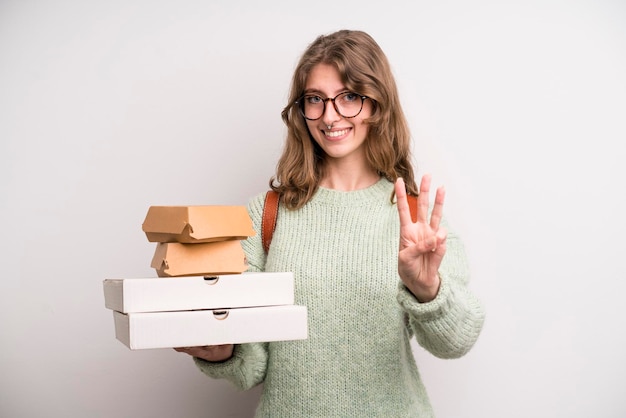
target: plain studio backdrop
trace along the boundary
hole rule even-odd
[[[626,5],[622,0],[440,1],[318,1],[306,3],[289,1],[29,1],[3,0],[0,4],[0,183],[2,235],[0,413],[1,417],[250,417],[261,390],[238,392],[227,383],[204,377],[187,356],[168,349],[131,351],[114,338],[112,312],[104,308],[103,278],[157,277],[149,264],[154,251],[140,227],[150,205],[226,204],[245,205],[250,197],[266,190],[286,133],[280,117],[293,69],[302,51],[317,35],[343,28],[366,30],[379,42],[391,61],[414,140],[414,153],[419,175],[428,172],[448,189],[447,216],[465,240],[472,266],[472,288],[486,304],[487,318],[480,340],[466,358],[440,361],[415,345],[417,360],[438,417],[626,417],[623,389],[626,316],[623,306],[624,281],[626,94]]]

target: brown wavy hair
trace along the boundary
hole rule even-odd
[[[332,65],[337,69],[347,90],[368,96],[374,103],[372,115],[365,120],[369,127],[368,135],[364,143],[366,157],[370,165],[382,176],[393,182],[400,176],[404,179],[408,194],[418,195],[411,161],[410,136],[408,125],[400,104],[397,88],[387,57],[372,37],[363,31],[341,30],[330,34],[317,37],[303,53],[293,75],[288,105],[283,109],[281,116],[288,129],[283,152],[277,164],[276,173],[269,181],[270,188],[281,194],[282,201],[289,209],[298,209],[308,202],[316,192],[325,170],[326,155],[310,135],[305,119],[300,113],[296,101],[303,95],[309,73],[318,64]]]

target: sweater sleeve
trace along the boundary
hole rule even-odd
[[[421,304],[401,281],[397,297],[400,305],[408,316],[408,323],[419,344],[433,355],[440,358],[458,358],[464,355],[473,347],[481,332],[485,317],[485,313],[482,304],[468,288],[469,276],[469,268],[463,244],[457,234],[449,232],[446,242],[447,250],[439,270],[441,282],[439,291],[434,300]]]
[[[235,345],[232,357],[224,362],[209,362],[198,358],[194,358],[195,364],[203,373],[212,378],[220,378],[228,380],[237,388],[241,390],[247,390],[257,385],[263,381],[265,377],[267,364],[267,343],[251,343],[249,344],[241,344]]]
[[[235,344],[232,358],[222,362],[209,362],[198,358],[194,358],[195,363],[200,370],[209,377],[225,379],[231,382],[240,390],[250,389],[263,381],[266,373],[268,354],[268,343],[263,343]],[[261,229],[261,222],[264,198],[264,194],[257,196],[251,200],[248,206],[248,212],[252,220],[256,235],[242,241],[242,245],[249,266],[247,271],[256,272],[264,270],[266,256],[262,248]]]
[[[253,228],[257,234],[242,241],[242,247],[243,247],[248,265],[247,271],[264,271],[267,257],[263,248],[262,239],[262,222],[265,193],[261,193],[252,198],[249,203],[247,209],[253,224]]]

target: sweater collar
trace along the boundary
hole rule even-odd
[[[311,202],[343,206],[344,205],[357,205],[363,203],[369,203],[376,202],[380,203],[381,199],[385,199],[389,202],[393,188],[393,183],[382,177],[378,182],[366,188],[352,191],[340,191],[323,187],[319,187],[312,199]]]

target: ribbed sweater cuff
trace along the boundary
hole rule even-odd
[[[459,358],[469,351],[476,341],[480,333],[484,319],[484,312],[480,303],[463,288],[454,287],[446,277],[442,277],[440,290],[437,296],[433,301],[426,303],[419,303],[413,295],[402,284],[398,293],[398,300],[402,308],[409,314],[410,322],[419,344],[437,357],[444,358]]]
[[[431,320],[443,315],[449,303],[450,297],[450,291],[446,280],[441,278],[440,288],[436,297],[432,301],[424,303],[418,301],[417,299],[404,284],[403,282],[399,282],[397,299],[402,309],[408,312],[413,318],[420,320]]]
[[[263,379],[266,368],[266,357],[265,350],[261,344],[239,344],[234,346],[233,355],[231,358],[223,362],[209,362],[198,358],[194,358],[195,363],[200,370],[209,377],[218,379],[222,378],[228,380],[241,390],[246,390],[256,385]]]

